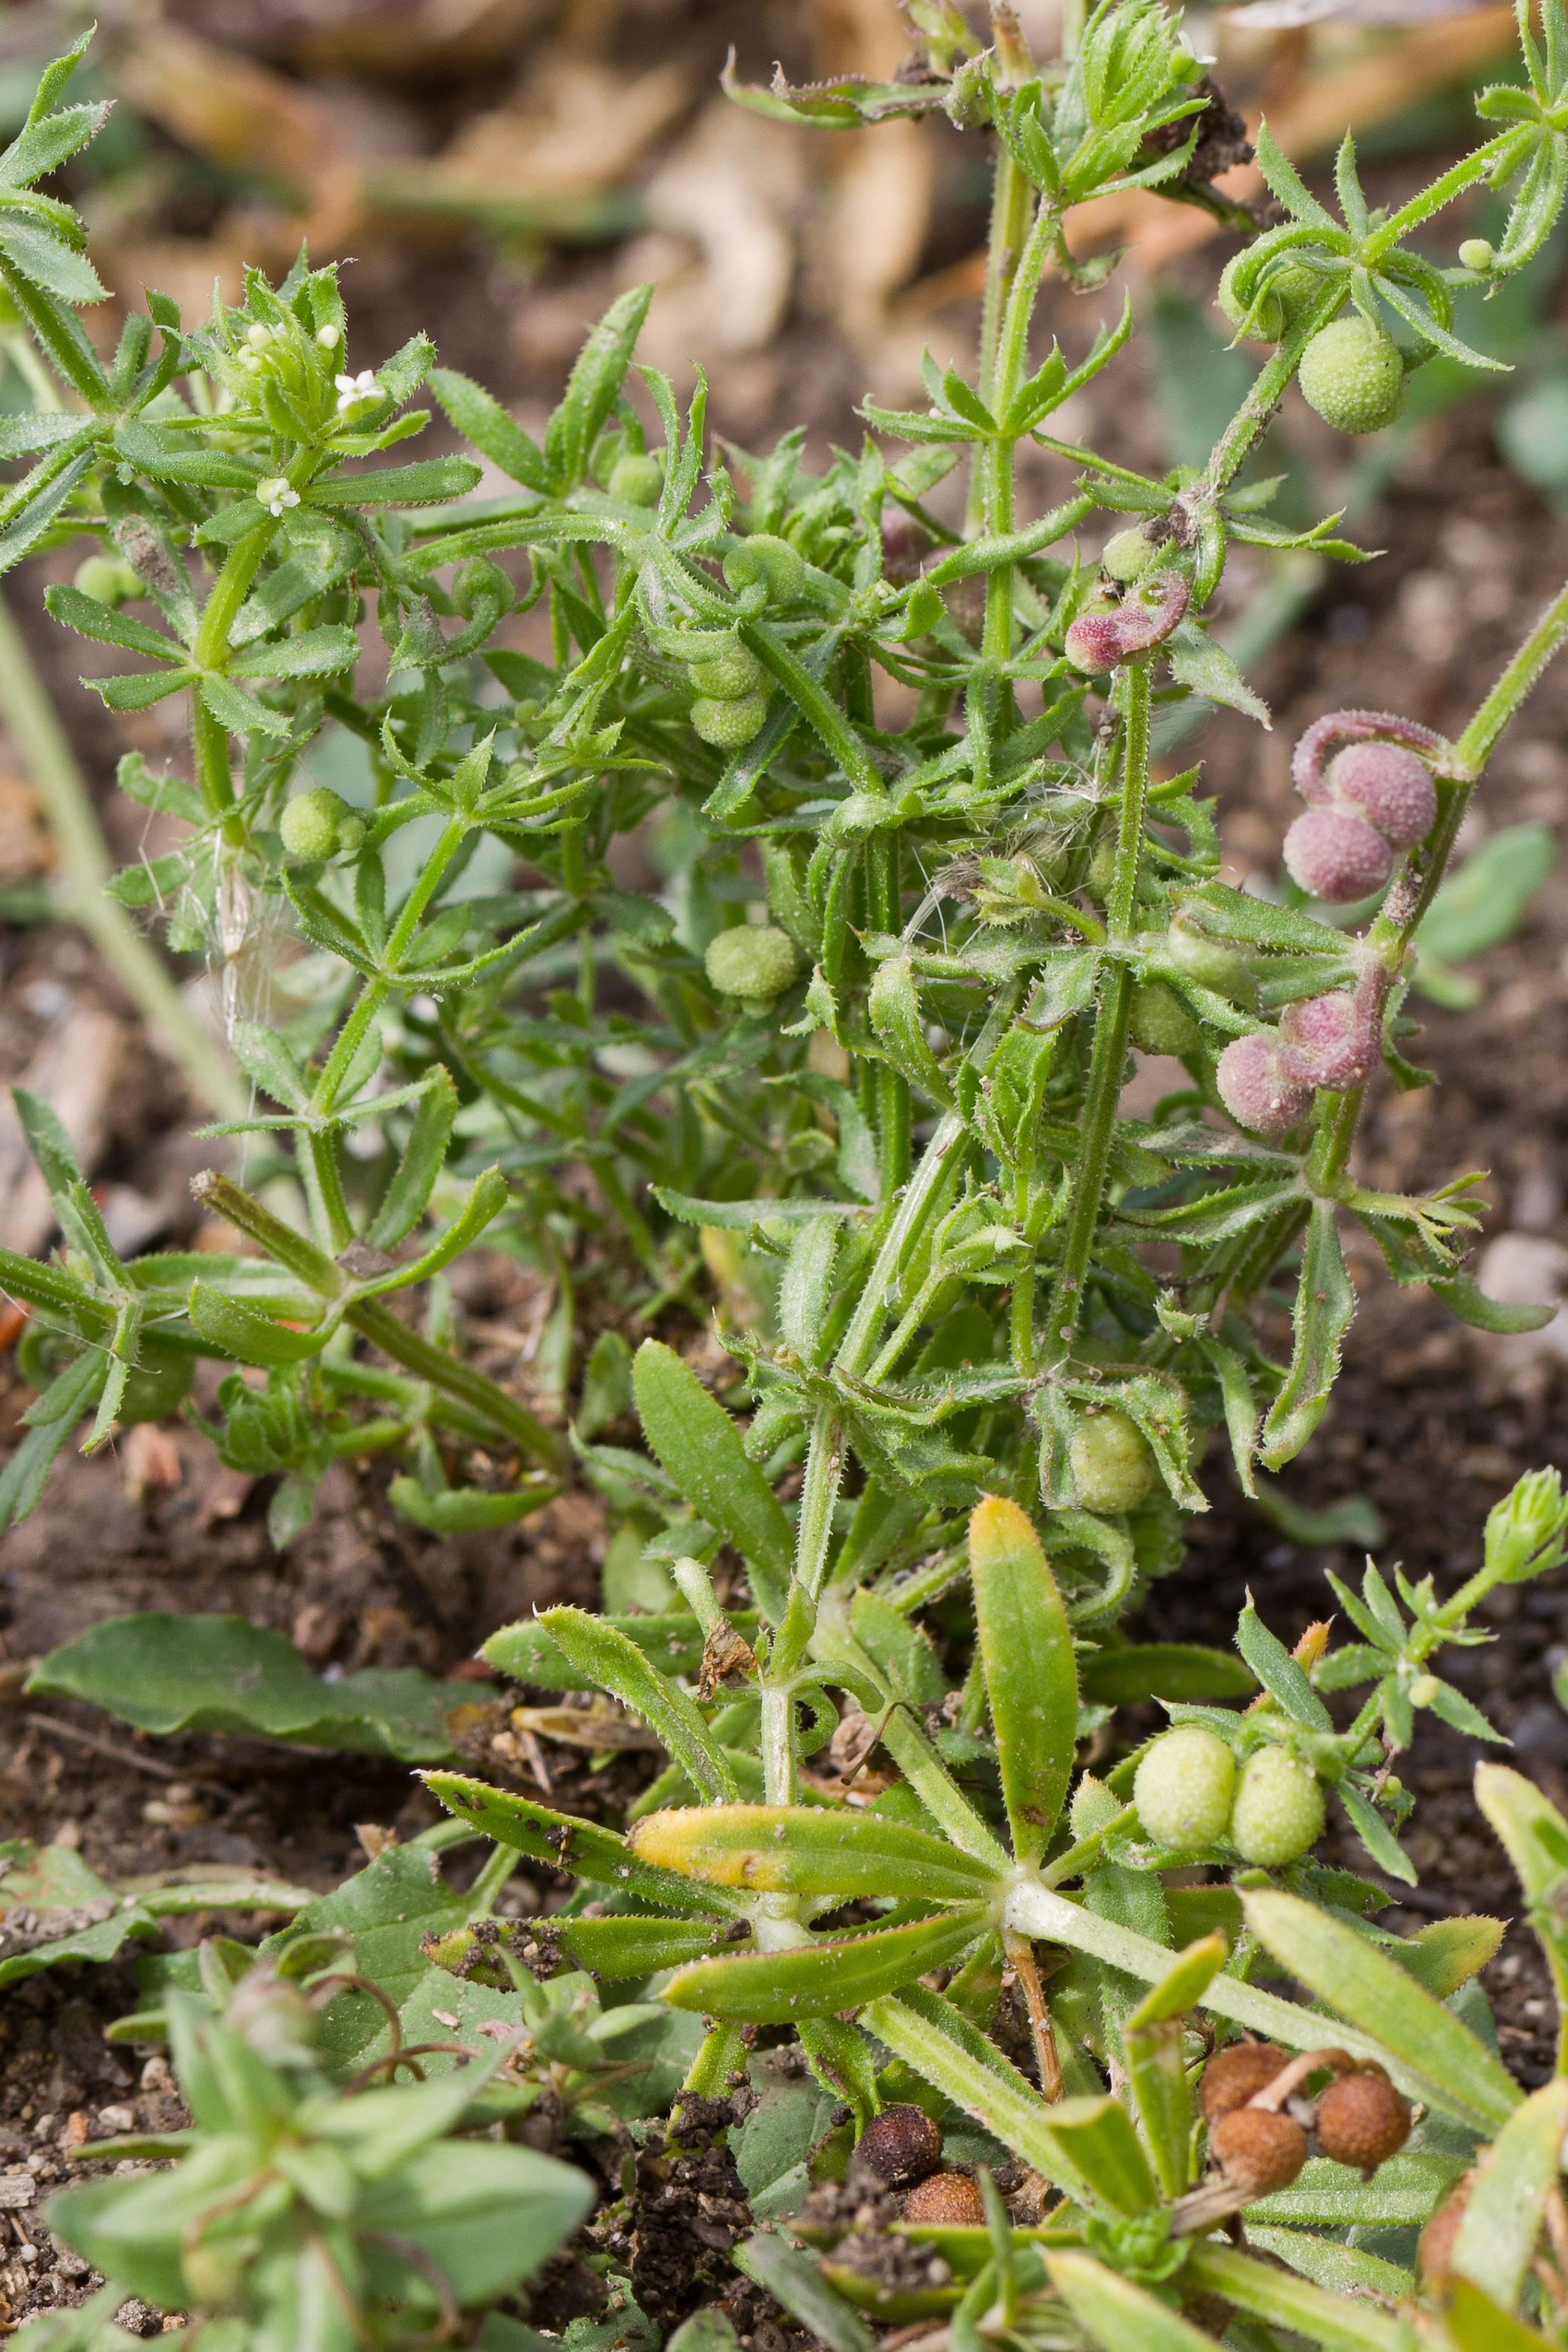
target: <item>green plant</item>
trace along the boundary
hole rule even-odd
[[[96,543],[50,611],[68,626],[155,665],[94,681],[112,709],[187,693],[189,777],[121,764],[131,797],[189,827],[178,847],[119,878],[121,899],[220,962],[235,1055],[277,1108],[212,1132],[248,1133],[261,1157],[197,1183],[257,1254],[119,1258],[61,1131],[43,1104],[20,1098],[64,1247],[51,1262],[0,1260],[31,1314],[23,1365],[39,1391],[0,1497],[19,1517],[89,1411],[89,1446],[140,1413],[168,1412],[199,1358],[228,1365],[212,1430],[224,1458],[276,1482],[268,1523],[279,1546],[302,1528],[328,1465],[397,1454],[392,1507],[437,1535],[517,1519],[581,1475],[639,1551],[638,1613],[553,1609],[490,1638],[497,1673],[560,1694],[605,1695],[647,1728],[667,1759],[622,1833],[447,1769],[436,1694],[368,1676],[329,1701],[265,1641],[243,1703],[231,1688],[238,1630],[209,1624],[185,1655],[143,1620],[143,1688],[116,1688],[121,1627],[46,1661],[35,1686],[91,1696],[153,1726],[256,1729],[429,1759],[428,1783],[493,1848],[467,1898],[442,1883],[428,1847],[388,1853],[252,1956],[215,1944],[148,1974],[128,2034],[171,2035],[202,2145],[153,2184],[106,2183],[58,2210],[92,2256],[228,2347],[296,2341],[331,2264],[322,2342],[396,2340],[415,2322],[516,2352],[521,2320],[498,2306],[573,2221],[468,2273],[461,2248],[374,2263],[373,2182],[356,2149],[368,2100],[435,2116],[413,2163],[495,2156],[497,2211],[531,2195],[483,2133],[615,2137],[681,2095],[658,2162],[738,2122],[749,2031],[793,2029],[814,2084],[847,2119],[744,2184],[783,2215],[850,2164],[852,2143],[889,2105],[979,2125],[986,2160],[1025,2164],[1058,2197],[1038,2227],[1015,2231],[993,2181],[931,2174],[950,2277],[885,2291],[849,2231],[821,2265],[774,2234],[747,2244],[739,2269],[837,2352],[866,2352],[856,2305],[892,2320],[939,2314],[961,2352],[975,2336],[1194,2352],[1221,2295],[1249,2317],[1359,2352],[1400,2352],[1406,2324],[1345,2290],[1407,2297],[1405,2268],[1318,2232],[1427,2220],[1485,2135],[1487,2213],[1539,2146],[1468,1992],[1498,1924],[1460,1920],[1400,1940],[1377,1928],[1379,1889],[1313,1854],[1331,1790],[1372,1863],[1408,1883],[1393,1769],[1415,1710],[1493,1736],[1433,1664],[1493,1586],[1562,1558],[1564,1508],[1554,1472],[1526,1482],[1489,1521],[1481,1570],[1445,1602],[1373,1567],[1342,1600],[1363,1641],[1285,1649],[1248,1606],[1236,1654],[1128,1642],[1119,1629],[1149,1579],[1179,1563],[1196,1464],[1222,1428],[1247,1492],[1302,1449],[1323,1414],[1352,1307],[1339,1219],[1358,1217],[1395,1276],[1492,1329],[1546,1319],[1484,1299],[1462,1269],[1468,1181],[1425,1199],[1359,1186],[1348,1171],[1363,1091],[1381,1060],[1403,1087],[1426,1082],[1400,1051],[1416,937],[1492,747],[1568,630],[1567,590],[1453,742],[1394,713],[1331,712],[1310,728],[1291,869],[1325,904],[1278,904],[1226,888],[1196,771],[1156,782],[1152,731],[1202,697],[1267,717],[1205,619],[1232,541],[1351,560],[1331,520],[1299,530],[1270,520],[1273,484],[1245,479],[1282,395],[1325,338],[1397,339],[1400,384],[1436,353],[1486,364],[1452,333],[1457,295],[1500,284],[1544,243],[1565,192],[1557,0],[1528,91],[1487,94],[1510,127],[1386,218],[1367,210],[1348,142],[1337,173],[1342,221],[1320,207],[1265,133],[1258,154],[1288,223],[1254,239],[1226,273],[1239,331],[1279,341],[1201,463],[1155,480],[1054,437],[1052,415],[1115,358],[1131,319],[1101,330],[1078,365],[1029,350],[1037,283],[1098,284],[1067,241],[1073,205],[1138,184],[1252,226],[1200,173],[1203,118],[1216,101],[1154,0],[1068,11],[1061,58],[1037,66],[1007,10],[983,50],[946,0],[916,0],[917,77],[731,94],[819,128],[940,109],[995,132],[996,201],[979,371],[927,365],[924,411],[865,406],[876,443],[813,477],[797,435],[764,457],[707,449],[700,385],[683,421],[662,378],[643,373],[661,444],[627,394],[648,289],[625,296],[592,332],[541,444],[418,338],[374,371],[350,366],[334,274],[304,260],[193,332],[153,294],[106,368],[76,321],[86,281],[0,231],[0,277],[73,404],[7,422],[5,451],[36,460],[0,510],[0,554]],[[553,1281],[544,1400],[529,1405],[466,1361],[443,1270],[484,1233]],[[532,2073],[501,2097],[466,2041],[442,2083],[365,2092],[446,2004],[528,2033]],[[1472,2297],[1539,2316],[1525,2284],[1548,2187],[1516,2197],[1509,2268],[1468,2211],[1443,2317],[1466,2352]],[[1489,1769],[1483,1798],[1524,1878],[1554,1962],[1567,1855],[1516,1777]],[[1485,263],[1445,272],[1412,239],[1467,187],[1520,179]],[[1194,2078],[1235,2029],[1263,2032],[1282,2063],[1213,2118],[1200,2177]],[[426,379],[456,429],[516,488],[481,500],[461,458],[364,467],[428,422],[407,404]],[[565,1908],[520,1949],[493,1906],[517,1853],[575,1880]],[[616,2166],[597,2256],[626,2332],[653,2325],[614,2248],[636,2235],[639,2170]],[[94,126],[49,110],[69,58],[0,170],[18,189]],[[721,1402],[662,1332],[675,1339],[713,1296],[740,1369]],[[1152,1119],[1119,1117],[1131,1046],[1182,1058],[1189,1082]],[[1070,495],[1033,521],[1016,512],[1015,453],[1026,438],[1075,470]],[[204,2069],[271,2070],[246,2126],[205,2099]],[[608,853],[618,835],[650,840],[667,887],[622,890]],[[1118,1705],[1165,1702],[1174,1729],[1117,1752]],[[243,950],[264,929],[300,956],[251,996]],[[603,1326],[565,1428],[576,1300]],[[1271,1286],[1294,1272],[1289,1363],[1264,1344]],[[1027,2017],[1027,2073],[994,2029],[1010,1970]],[[873,667],[917,690],[908,725],[880,728]],[[288,2053],[254,2052],[237,2021],[288,2006]],[[511,613],[547,617],[548,664],[497,638]],[[649,2038],[634,2094],[601,2056],[621,2031]],[[868,1805],[822,1752],[887,1759]],[[1283,2273],[1211,2236],[1244,2210]],[[1251,1981],[1264,1954],[1321,2004],[1310,2010]],[[962,532],[925,504],[968,461]],[[390,666],[384,687],[355,635],[373,601]],[[212,2166],[238,2197],[220,2214],[189,2204]],[[1079,533],[1117,519],[1110,563],[1084,562]],[[34,2336],[86,2346],[108,2304]],[[1368,2182],[1329,2152],[1390,2144]],[[1359,935],[1319,919],[1381,894]],[[589,1979],[659,1996],[600,2009]],[[1338,1728],[1323,1695],[1372,1685]],[[286,1180],[300,1223],[257,1197]]]

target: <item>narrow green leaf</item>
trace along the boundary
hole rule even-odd
[[[1560,2011],[1568,2010],[1568,1822],[1542,1791],[1517,1771],[1501,1765],[1484,1764],[1477,1768],[1474,1785],[1477,1801],[1508,1853],[1523,1890],[1530,1921],[1551,1967]]]
[[[1333,1726],[1330,1713],[1309,1683],[1302,1668],[1258,1617],[1249,1591],[1237,1625],[1237,1646],[1244,1659],[1285,1713],[1313,1730],[1332,1731]]]
[[[1411,2067],[1441,2081],[1448,2095],[1493,2125],[1502,2123],[1519,2105],[1521,2095],[1505,2070],[1467,2027],[1394,1962],[1343,1923],[1296,1895],[1272,1889],[1245,1889],[1241,1896],[1247,1923],[1268,1951],[1317,1997]]]
[[[634,1895],[661,1909],[695,1910],[733,1916],[746,1908],[746,1900],[725,1888],[698,1882],[639,1858],[626,1840],[584,1820],[560,1815],[517,1795],[460,1774],[437,1770],[422,1776],[439,1801],[495,1841],[553,1866]]]
[[[1268,2325],[1290,2330],[1324,2347],[1326,2352],[1403,2352],[1410,2340],[1406,2323],[1394,2313],[1378,2310],[1353,2293],[1326,2293],[1322,2287],[1208,2240],[1194,2248],[1183,2275]]]
[[[454,425],[469,442],[512,479],[542,495],[552,487],[544,454],[493,396],[468,376],[449,369],[435,369],[430,375],[430,386]]]
[[[1549,2352],[1549,2340],[1510,2315],[1466,2278],[1453,2280],[1446,2305],[1447,2332],[1457,2352]]]
[[[969,1526],[969,1559],[981,1653],[1015,1856],[1031,1866],[1038,1863],[1059,1817],[1075,1759],[1079,1695],[1070,1627],[1054,1577],[1031,1520],[1014,1502],[990,1496],[976,1506]]]
[[[794,1563],[795,1534],[770,1486],[745,1453],[735,1425],[674,1352],[660,1342],[645,1340],[634,1361],[633,1380],[637,1409],[648,1444],[682,1494],[705,1520],[732,1543],[754,1571],[758,1602],[774,1622],[781,1619]]]
[[[987,1914],[977,1906],[912,1924],[801,1945],[786,1950],[699,1960],[682,1969],[664,1990],[673,2006],[727,2021],[783,2025],[811,2014],[843,2014],[879,1997],[906,1988],[930,1970],[954,1966],[986,1930]]]
[[[303,493],[306,504],[320,509],[421,505],[462,498],[478,485],[482,469],[468,459],[447,457],[418,461],[408,465],[353,475],[339,474],[313,484]]]
[[[733,1946],[731,1923],[626,1916],[598,1919],[568,1918],[560,1922],[553,1932],[578,1966],[608,1981],[624,1980],[670,1969],[678,1969]]]
[[[1119,1706],[1152,1698],[1185,1703],[1206,1698],[1248,1697],[1258,1689],[1257,1679],[1246,1664],[1230,1652],[1177,1643],[1109,1645],[1078,1658],[1078,1674],[1082,1696],[1086,1702]]]
[[[512,1525],[542,1507],[561,1492],[560,1482],[544,1475],[529,1475],[518,1487],[495,1491],[468,1487],[448,1488],[428,1494],[413,1476],[395,1476],[388,1486],[388,1499],[398,1515],[442,1538]]]
[[[1107,2268],[1087,2252],[1068,2251],[1044,2254],[1050,2278],[1066,2305],[1104,2352],[1213,2352],[1214,2339],[1142,2286]]]
[[[713,1738],[693,1699],[650,1664],[643,1650],[606,1622],[580,1609],[563,1606],[541,1612],[541,1621],[563,1654],[598,1687],[613,1695],[647,1722],[687,1774],[714,1802],[739,1798],[740,1791],[725,1752]]]
[[[1355,1312],[1355,1297],[1345,1268],[1331,1202],[1314,1201],[1303,1252],[1294,1316],[1295,1348],[1287,1379],[1265,1422],[1258,1455],[1267,1467],[1275,1470],[1296,1456],[1319,1423],[1338,1370],[1341,1347]]]
[[[759,2233],[736,2249],[731,2258],[737,2268],[762,2286],[829,2352],[876,2352],[877,2341],[862,2319],[831,2289],[815,2261],[780,2236]]]
[[[293,1329],[273,1319],[242,1299],[228,1297],[213,1286],[197,1282],[193,1284],[186,1307],[192,1324],[202,1338],[222,1354],[244,1364],[275,1366],[300,1362],[320,1353],[331,1332]]]

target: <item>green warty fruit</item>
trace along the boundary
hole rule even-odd
[[[1324,1797],[1315,1775],[1279,1747],[1272,1744],[1256,1752],[1243,1768],[1231,1815],[1230,1838],[1244,1861],[1266,1867],[1280,1866],[1301,1858],[1322,1834],[1325,1824]]]
[[[1302,395],[1326,423],[1350,435],[1363,435],[1382,429],[1395,421],[1405,402],[1405,367],[1398,348],[1382,330],[1357,313],[1333,321],[1311,339],[1303,354],[1298,376]]]
[[[1100,1514],[1119,1514],[1131,1509],[1147,1496],[1158,1481],[1158,1469],[1146,1441],[1131,1419],[1118,1408],[1082,1417],[1076,1426],[1069,1445],[1069,1466],[1079,1506]]]
[[[1142,1829],[1156,1844],[1173,1851],[1194,1851],[1212,1844],[1224,1835],[1230,1820],[1237,1777],[1232,1751],[1215,1733],[1198,1725],[1178,1727],[1155,1740],[1138,1766],[1133,1786],[1133,1800]]]

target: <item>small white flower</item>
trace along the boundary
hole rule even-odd
[[[337,410],[340,415],[383,396],[373,370],[363,370],[357,376],[341,373],[335,379],[335,386],[338,393]]]
[[[300,494],[289,482],[285,477],[265,478],[257,484],[256,498],[273,517],[280,517],[285,509],[296,507],[300,504]]]

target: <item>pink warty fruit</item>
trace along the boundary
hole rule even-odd
[[[1340,751],[1329,764],[1325,778],[1331,803],[1366,820],[1395,851],[1413,847],[1430,829],[1436,816],[1436,793],[1429,772],[1413,751],[1385,741],[1354,744]]]
[[[1377,1043],[1370,1006],[1361,1003],[1357,995],[1340,992],[1290,1004],[1282,1014],[1279,1029],[1281,1066],[1287,1076],[1302,1085],[1342,1091],[1363,1082],[1376,1055]]]
[[[1326,763],[1347,745],[1390,741],[1438,757],[1447,749],[1444,739],[1432,730],[1394,713],[1359,709],[1327,712],[1307,728],[1296,744],[1292,759],[1292,781],[1309,805],[1321,805],[1331,798],[1324,773]]]
[[[1280,1140],[1305,1118],[1311,1106],[1311,1089],[1287,1069],[1280,1042],[1272,1033],[1261,1031],[1233,1040],[1221,1055],[1215,1074],[1221,1100],[1240,1126],[1271,1142]]]
[[[1312,897],[1331,903],[1349,903],[1369,897],[1389,880],[1394,857],[1386,840],[1363,818],[1337,807],[1315,806],[1295,820],[1286,833],[1283,846],[1284,862],[1296,883]]]

